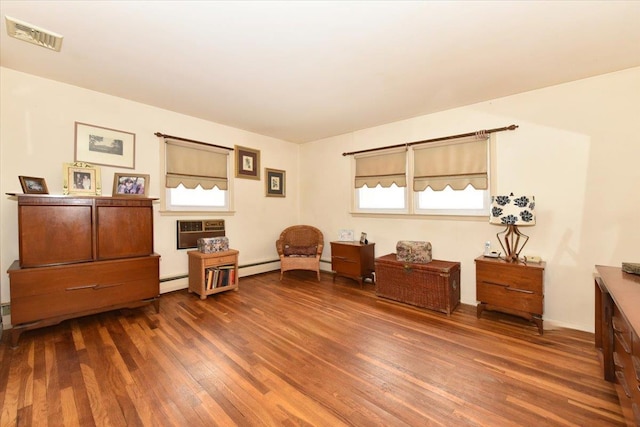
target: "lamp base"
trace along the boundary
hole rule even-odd
[[[495,234],[505,254],[504,260],[508,262],[520,262],[520,253],[528,241],[529,237],[519,231],[518,226],[513,224],[508,224],[504,231]],[[524,239],[522,243],[520,241],[521,237]],[[505,241],[503,246],[502,238]]]

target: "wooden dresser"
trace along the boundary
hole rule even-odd
[[[531,321],[537,325],[539,334],[543,335],[543,321],[542,317],[544,296],[543,275],[546,264],[544,262],[537,264],[531,263],[527,264],[516,262],[509,262],[496,258],[481,256],[475,259],[476,271],[476,299],[481,302],[477,305],[477,317],[479,318],[485,309],[498,311],[522,317]]]
[[[62,320],[119,308],[138,306],[152,302],[159,311],[159,256],[153,252],[153,219],[152,198],[117,197],[30,195],[18,195],[19,257],[8,270],[10,281],[12,332],[12,345],[16,345],[22,331],[58,323]]]
[[[365,278],[374,279],[375,243],[368,243],[364,244],[357,241],[336,241],[330,242],[331,250],[332,270],[334,271],[333,280],[335,283],[335,276],[341,276],[349,278],[357,281],[362,285]]]
[[[640,276],[623,272],[620,267],[596,266],[597,274],[595,278],[595,345],[602,354],[604,378],[608,381],[615,383],[617,392],[626,421],[628,426],[640,426]]]

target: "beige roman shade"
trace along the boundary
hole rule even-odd
[[[470,184],[477,190],[488,188],[487,169],[487,156],[488,138],[484,137],[480,138],[470,137],[435,145],[414,146],[414,182],[413,187],[414,191],[422,191],[429,187],[436,191],[442,190],[448,185],[455,190],[463,190]]]
[[[212,189],[215,185],[221,190],[228,190],[227,179],[228,150],[218,148],[205,144],[165,139],[166,175],[166,188],[176,188],[181,182],[185,188],[195,188],[199,185],[204,189]]]
[[[362,154],[355,157],[356,166],[355,183],[355,188],[360,188],[366,185],[370,188],[374,188],[379,184],[385,188],[389,187],[394,183],[399,187],[406,187],[407,183],[406,176],[406,147],[399,149],[387,150],[381,152]]]

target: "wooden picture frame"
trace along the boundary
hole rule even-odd
[[[75,162],[86,162],[90,164],[119,167],[130,169],[134,169],[135,165],[135,134],[128,132],[79,122],[75,122]]]
[[[282,170],[275,169],[265,168],[265,195],[268,197],[286,197],[286,171]]]
[[[135,197],[148,197],[149,185],[149,174],[123,173],[115,173],[113,185],[112,196]]]
[[[234,145],[235,159],[235,178],[242,178],[260,180],[260,151],[245,147]]]
[[[72,163],[63,163],[63,195],[101,195],[102,191],[100,167],[82,162],[76,162]]]
[[[20,183],[24,194],[49,194],[47,186],[44,178],[36,177],[19,176]]]

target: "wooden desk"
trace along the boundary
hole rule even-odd
[[[623,272],[620,267],[596,266],[597,274],[595,278],[595,299],[596,303],[595,320],[595,345],[602,353],[604,379],[616,383],[616,389],[627,424],[640,426],[640,276]]]

